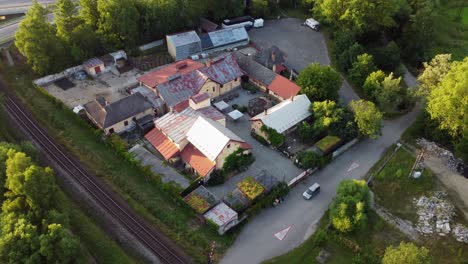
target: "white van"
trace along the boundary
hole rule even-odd
[[[307,189],[303,194],[303,197],[307,200],[309,200],[315,196],[320,192],[320,185],[317,183],[315,183]]]
[[[308,18],[307,20],[306,18],[305,25],[311,28],[316,31],[319,31],[320,27],[320,23],[314,19],[312,18]]]

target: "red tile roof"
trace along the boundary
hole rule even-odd
[[[245,150],[249,149],[252,149],[252,146],[246,142],[240,142],[240,148]]]
[[[179,151],[179,150],[175,144],[171,141],[157,128],[153,128],[152,130],[145,135],[145,137],[161,154],[167,160],[168,160],[176,155]]]
[[[277,75],[273,80],[271,84],[268,87],[268,89],[284,99],[287,99],[298,94],[300,90],[300,87],[293,82],[282,76],[281,75]]]
[[[137,78],[137,80],[150,87],[154,87],[159,84],[164,83],[168,81],[168,77],[180,73],[178,74],[184,75],[200,68],[205,67],[205,65],[201,63],[191,60],[187,59],[179,62],[170,64],[154,70],[148,73]],[[185,65],[186,66],[181,68],[179,67]]]
[[[191,144],[188,144],[183,150],[181,153],[181,156],[184,161],[190,164],[190,165],[200,176],[204,177],[210,173],[213,169],[215,167],[215,163],[210,160]]]

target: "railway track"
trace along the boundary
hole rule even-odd
[[[47,134],[43,129],[39,127],[31,117],[31,114],[26,110],[9,95],[5,95],[5,102],[4,104],[6,109],[20,126],[24,128],[28,133],[41,147],[61,168],[67,172],[110,214],[116,219],[133,235],[163,263],[177,264],[190,263],[186,256],[181,253],[181,250],[172,245],[167,245],[168,239],[162,234],[151,227],[151,225],[142,219],[126,205],[114,198],[115,194],[111,194],[106,190],[101,187],[99,183],[84,171],[78,163],[65,154],[62,150]]]

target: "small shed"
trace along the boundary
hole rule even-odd
[[[84,70],[90,75],[94,77],[103,72],[104,72],[105,68],[105,64],[104,63],[101,59],[97,58],[93,58],[88,60],[83,63]]]
[[[236,121],[243,117],[243,115],[240,111],[236,110],[233,111],[232,110],[229,114],[228,112],[229,117],[233,119],[235,121]]]
[[[168,35],[166,36],[166,40],[169,54],[171,55],[173,59],[177,61],[189,58],[192,55],[199,54],[202,52],[202,48],[201,41],[199,37],[195,31],[187,31],[189,32],[178,33],[180,34]]]
[[[229,106],[226,102],[222,101],[220,101],[218,102],[213,104],[218,110],[222,112],[228,108],[229,108]]]
[[[265,193],[269,193],[272,189],[278,185],[279,185],[280,181],[275,177],[271,175],[267,174],[268,173],[264,170],[263,170],[260,172],[254,177],[256,181],[264,187],[265,191]]]
[[[238,212],[240,212],[244,211],[247,207],[251,205],[251,200],[248,199],[248,198],[240,189],[236,187],[233,191],[226,195],[223,200],[227,204],[232,208]]]
[[[214,224],[218,227],[218,233],[221,235],[239,223],[238,216],[237,212],[236,212],[227,205],[225,203],[221,202],[213,208],[204,214],[205,219],[206,219]]]

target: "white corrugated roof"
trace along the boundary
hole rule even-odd
[[[176,46],[181,46],[196,42],[201,42],[200,38],[199,37],[196,33],[195,31],[187,31],[189,32],[185,32],[177,34],[171,35],[167,35],[167,38],[171,39],[175,47]]]
[[[187,140],[191,143],[210,160],[214,161],[229,141],[233,140],[241,142],[246,142],[231,131],[220,124],[207,118],[201,116],[200,115],[187,133]]]
[[[186,138],[187,133],[192,126],[200,115],[200,113],[189,107],[179,113],[177,112],[170,112],[163,116],[159,118],[155,121],[155,126],[157,127],[168,137],[176,144],[181,144]]]
[[[282,133],[288,129],[294,126],[311,115],[309,108],[311,104],[309,100],[306,95],[298,95],[293,97],[293,99],[288,99],[273,107],[267,110],[267,113],[263,112],[260,114],[252,118],[251,120],[261,120],[263,124],[274,129],[279,133]]]
[[[221,202],[213,208],[204,214],[204,217],[212,221],[217,225],[219,226],[223,226],[228,223],[237,218],[237,213],[223,202]]]

